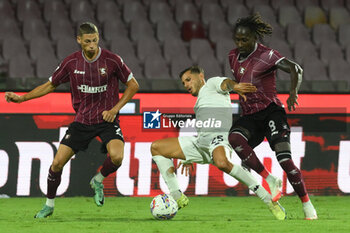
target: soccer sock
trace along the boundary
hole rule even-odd
[[[273,175],[269,174],[268,175],[265,179],[268,183],[270,183],[274,181],[275,181],[275,177]]]
[[[291,159],[287,159],[287,160],[280,162],[280,164],[283,169],[286,173],[289,181],[293,187],[295,191],[303,203],[309,201],[309,198],[306,189],[305,184],[303,180],[302,175],[299,169],[295,166],[293,161]]]
[[[175,173],[169,173],[169,168],[174,167],[174,165],[171,159],[165,158],[164,156],[160,155],[157,155],[153,156],[153,158],[154,162],[155,161],[162,176],[169,189],[170,193],[174,198],[176,200],[180,198],[181,196],[181,190],[180,192],[178,181],[176,177]]]
[[[106,177],[110,174],[116,171],[121,165],[115,165],[111,160],[110,156],[106,156],[108,157],[106,158],[100,171],[101,174],[105,177]]]
[[[50,199],[54,199],[56,195],[57,189],[61,181],[61,177],[62,171],[57,172],[53,172],[50,165],[49,173],[47,179],[47,198]]]
[[[104,178],[105,178],[101,173],[100,171],[99,173],[97,173],[94,177],[94,178],[96,182],[101,182],[99,183],[103,182]]]
[[[239,165],[233,164],[233,168],[229,174],[230,175],[241,182],[247,185],[249,189],[253,191],[264,203],[268,203],[271,201],[271,197],[269,193],[261,186],[252,174],[248,171],[244,169]]]
[[[265,168],[264,166],[259,160],[256,155],[254,151],[249,145],[247,139],[239,133],[237,132],[233,132],[235,133],[231,133],[229,137],[229,141],[231,145],[240,158],[241,158],[242,162],[252,169],[264,178],[266,179],[268,177],[269,173]]]
[[[47,198],[46,201],[46,205],[50,207],[54,207],[55,199],[51,199]]]

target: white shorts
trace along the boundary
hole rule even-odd
[[[224,146],[227,156],[231,156],[232,152],[232,148],[228,141],[228,133],[213,133],[211,134],[201,135],[200,137],[192,136],[188,136],[178,137],[179,143],[182,150],[186,158],[185,164],[186,163],[212,164],[213,163],[212,153],[216,147],[220,146]]]

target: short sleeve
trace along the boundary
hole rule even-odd
[[[133,74],[127,65],[126,65],[121,57],[117,55],[115,55],[113,60],[114,60],[116,65],[115,70],[116,75],[121,82],[126,83],[133,78]]]
[[[56,69],[53,74],[49,79],[51,83],[55,86],[57,86],[63,83],[69,82],[69,76],[68,65],[71,60],[69,60],[65,59]]]
[[[230,93],[228,91],[224,91],[221,89],[221,85],[223,81],[227,79],[226,77],[213,77],[209,79],[208,78],[207,83],[208,87],[211,88],[217,92],[221,94],[226,94]]]

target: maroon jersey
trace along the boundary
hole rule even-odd
[[[238,49],[231,50],[229,54],[229,61],[232,72],[237,83],[238,82],[251,83],[257,87],[257,92],[246,94],[247,101],[240,97],[240,104],[242,108],[242,115],[248,115],[260,111],[264,109],[273,102],[282,107],[281,101],[277,97],[275,82],[275,78],[276,70],[275,65],[284,58],[276,51],[261,44],[257,44],[254,51],[247,57],[245,59],[239,60],[239,53]]]
[[[84,56],[82,51],[78,51],[65,58],[50,78],[53,85],[57,86],[63,83],[70,82],[70,87],[73,107],[76,113],[76,116],[74,121],[89,125],[96,124],[104,122],[102,114],[103,111],[112,109],[116,105],[119,100],[119,80],[124,83],[131,79],[133,76],[129,68],[125,65],[123,61],[118,55],[114,54],[107,50],[100,48],[97,57],[92,61],[88,61]]]

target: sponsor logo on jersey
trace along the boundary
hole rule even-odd
[[[80,71],[76,69],[74,70],[74,74],[85,74],[85,71]]]
[[[274,52],[273,50],[270,50],[269,54],[269,58],[270,60]]]
[[[77,87],[78,89],[79,90],[84,93],[101,93],[106,91],[107,89],[107,85],[100,86],[94,87],[93,87],[86,85],[81,85]]]
[[[100,75],[102,76],[106,76],[107,72],[107,68],[106,68],[102,67],[104,68],[99,68]]]

